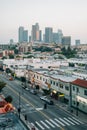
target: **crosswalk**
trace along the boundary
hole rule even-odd
[[[72,126],[77,125],[85,124],[83,122],[74,117],[62,117],[64,118],[58,117],[60,118],[47,119],[49,120],[45,119],[47,120],[41,120],[33,122],[30,122],[31,125],[35,126],[36,130],[47,130],[50,129],[48,130],[53,129],[60,127],[59,128],[67,126],[69,126],[74,125]]]

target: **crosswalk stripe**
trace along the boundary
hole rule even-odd
[[[30,124],[28,124],[29,129],[31,129]]]
[[[65,118],[67,117],[61,118],[59,117],[58,119],[56,118],[43,121],[41,119],[38,123],[38,121],[35,121],[35,123],[31,123],[32,126],[35,126],[36,129],[37,130],[39,130],[40,127],[41,130],[45,130],[46,128],[49,129],[52,127],[53,128],[57,127],[61,127],[61,125],[64,126],[68,125],[68,126],[72,125],[76,125],[77,123],[77,125],[84,124],[84,123],[74,117],[69,117]],[[36,124],[37,125],[35,125],[35,124]],[[29,126],[29,125],[28,124],[28,126]]]
[[[44,130],[44,126],[43,128],[37,121],[35,123],[43,130]]]
[[[55,126],[47,120],[45,120],[51,127],[55,128]]]
[[[64,118],[65,120],[73,125],[75,125],[75,124],[66,118]]]
[[[64,126],[66,125],[62,123],[62,122],[55,118],[55,119],[60,125]]]
[[[34,126],[35,126],[36,130],[39,130],[33,123],[30,123]]]
[[[49,120],[58,127],[60,127],[60,125],[59,125],[51,119]]]
[[[79,123],[84,124],[84,123],[77,119],[73,117],[72,118],[74,119],[79,122]]]
[[[75,124],[79,125],[80,124],[71,118],[69,116],[68,119],[69,119],[75,123]]]
[[[39,121],[47,128],[50,129],[50,127],[46,125],[43,121]]]
[[[66,121],[61,118],[58,119],[60,120],[66,124],[66,125],[70,126],[70,124],[66,122]]]

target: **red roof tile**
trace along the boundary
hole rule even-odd
[[[72,84],[77,85],[81,87],[87,88],[87,80],[79,79],[74,80],[76,81],[71,82]]]

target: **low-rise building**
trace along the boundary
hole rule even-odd
[[[72,98],[72,106],[79,108],[78,109],[87,113],[87,80],[79,79],[74,80],[76,81],[71,82],[71,86]]]
[[[63,95],[63,101],[64,101],[69,104],[71,104],[71,106],[76,107],[76,101],[80,102],[79,103],[78,109],[83,111],[87,113],[87,81],[83,79],[78,79],[78,76],[70,75],[66,75],[63,73],[61,73],[57,71],[50,71],[45,69],[41,70],[42,69],[39,69],[35,70],[31,70],[32,76],[31,75],[30,80],[33,85],[34,88],[37,84],[38,85],[40,89],[51,89],[51,96],[55,95],[58,97],[54,97],[60,100]],[[30,73],[29,74],[30,76]]]

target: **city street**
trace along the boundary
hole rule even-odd
[[[21,108],[21,110],[19,114],[19,116],[23,115],[25,117],[26,115],[27,119],[27,125],[30,124],[36,126],[37,130],[49,130],[47,129],[54,130],[86,130],[87,128],[87,124],[73,116],[58,107],[58,103],[57,102],[53,105],[47,105],[47,109],[44,109],[44,101],[41,100],[39,94],[35,95],[29,92],[29,90],[27,90],[23,89],[21,83],[18,81],[17,80],[9,81],[7,76],[3,75],[0,75],[0,77],[3,81],[7,83],[6,87],[3,89],[3,93],[5,96],[10,95],[12,96],[13,100],[13,105],[14,105],[16,109]]]

